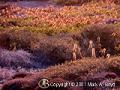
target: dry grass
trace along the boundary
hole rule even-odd
[[[106,20],[107,21],[111,19],[115,19],[119,21],[119,16],[120,18],[119,11],[119,6],[114,4],[115,3],[103,3],[100,2],[96,3],[90,3],[85,5],[79,6],[65,6],[58,8],[54,7],[38,8],[32,8],[24,9],[16,6],[12,6],[6,10],[5,10],[4,14],[1,10],[2,14],[0,21],[0,28],[1,30],[5,29],[18,30],[29,30],[35,32],[39,32],[44,33],[49,35],[53,35],[57,33],[62,33],[75,32],[80,30],[84,27],[88,25],[99,24],[106,24]],[[119,25],[119,22],[118,23]]]
[[[113,2],[117,4],[119,4],[120,2],[119,0],[54,0],[55,3],[65,5],[73,5],[77,4],[75,5],[80,4],[84,4],[92,2],[99,2],[97,1],[106,2]]]
[[[76,61],[68,62],[64,63],[66,64],[51,67],[44,71],[43,75],[46,77],[61,77],[68,80],[78,79],[78,76],[82,77],[86,77],[87,79],[87,75],[92,74],[90,75],[100,72],[109,71],[113,72],[118,73],[120,65],[120,61],[119,57],[112,57],[114,58],[106,59],[102,59],[104,58],[98,59],[84,58],[84,59]],[[74,78],[69,77],[67,77],[70,75],[79,75]],[[81,80],[83,79],[85,78],[81,78]],[[88,77],[89,79],[89,76]]]
[[[19,78],[11,80],[5,83],[3,89],[1,90],[9,90],[7,89],[4,88],[9,88],[10,90],[10,86],[13,85],[15,85],[19,87],[20,88],[18,84],[16,83],[20,82],[19,84],[23,82],[24,83],[26,84],[23,87],[23,89],[25,89],[27,84],[27,88],[31,88],[30,89],[36,86],[34,85],[37,85],[37,81],[39,81],[41,77],[42,78],[47,78],[51,79],[58,78],[63,78],[64,80],[71,81],[86,81],[92,78],[94,78],[95,75],[97,75],[97,73],[107,72],[111,72],[117,75],[118,76],[115,76],[112,74],[111,73],[111,77],[109,73],[109,75],[110,77],[107,78],[118,78],[120,75],[119,76],[120,64],[120,59],[119,59],[120,57],[113,57],[109,59],[95,59],[85,58],[81,60],[69,62],[64,63],[66,64],[54,66],[44,70],[44,71],[36,73],[35,74],[35,75],[24,77],[26,78],[21,79],[21,77],[19,80]],[[29,86],[34,82],[36,82],[32,85],[33,87]],[[105,81],[105,77],[104,76],[104,75],[100,77],[103,77]],[[32,79],[27,79],[30,77]],[[113,75],[114,77],[112,77]]]

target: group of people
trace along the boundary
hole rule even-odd
[[[98,35],[97,40],[94,44],[93,40],[89,40],[89,44],[87,49],[86,47],[87,51],[86,49],[87,53],[86,51],[87,55],[87,56],[95,58],[103,57],[106,58],[110,58],[110,55],[107,49],[102,47],[101,40],[99,39],[101,39]],[[74,43],[72,53],[72,59],[75,60],[76,60],[78,56],[77,55],[78,51],[79,52],[79,56],[82,58],[83,57],[82,53],[82,49],[77,45],[79,44]]]

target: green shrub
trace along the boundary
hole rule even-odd
[[[21,30],[17,31],[11,30],[5,30],[3,31],[4,30],[0,31],[0,46],[6,49],[12,50],[14,48],[19,49],[30,50],[32,46],[32,42],[36,43],[37,41],[37,34],[34,33],[27,30]]]

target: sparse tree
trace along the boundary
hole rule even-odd
[[[90,52],[90,56],[95,58],[96,56],[96,49],[95,51],[93,40],[90,40],[89,43],[88,49]]]

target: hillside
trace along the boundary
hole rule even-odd
[[[48,0],[44,1],[18,1],[16,2],[7,2],[4,4],[0,5],[0,86],[0,90],[43,90],[39,88],[40,80],[43,78],[47,78],[51,83],[56,82],[56,83],[71,82],[83,82],[87,86],[80,87],[76,87],[58,88],[50,87],[45,90],[119,90],[120,84],[120,56],[119,58],[120,52],[120,9],[119,0],[108,0],[104,1],[90,0],[56,0],[52,1]],[[89,87],[88,82],[94,83],[94,85],[98,85],[98,84],[102,83],[106,86],[97,86]],[[108,86],[110,85],[116,85],[114,86]]]

